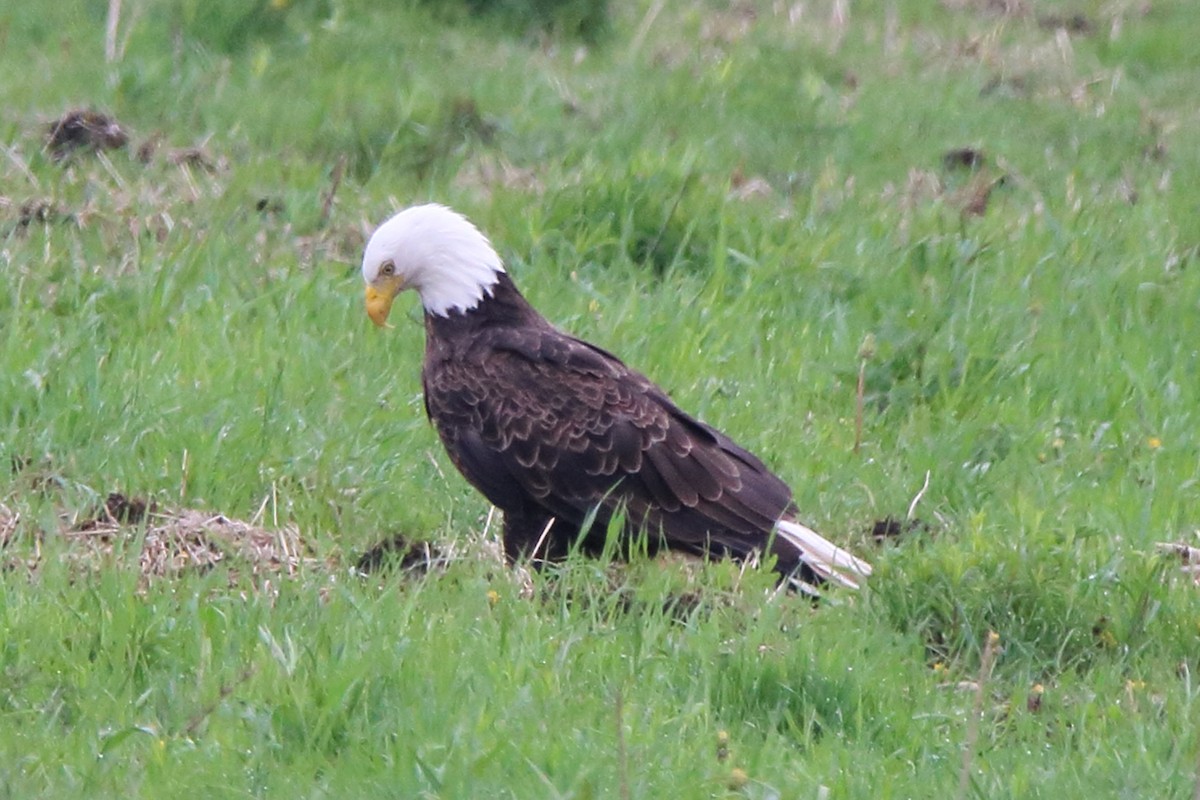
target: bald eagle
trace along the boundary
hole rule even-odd
[[[789,487],[757,458],[721,432],[682,411],[661,388],[605,350],[556,329],[521,295],[489,241],[470,221],[445,206],[432,204],[409,207],[379,226],[367,244],[362,264],[368,316],[383,328],[396,295],[407,288],[417,291],[424,309],[426,348],[422,373],[425,409],[455,466],[503,515],[503,544],[507,558],[553,559],[565,555],[575,543],[586,551],[598,551],[615,516],[625,520],[627,537],[644,532],[651,548],[662,545],[709,557],[747,558],[769,552],[782,579],[810,594],[827,581],[856,589],[872,567],[800,523]]]

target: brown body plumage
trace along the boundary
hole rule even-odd
[[[484,239],[467,221],[441,206],[422,206],[403,212],[376,233],[363,264],[372,316],[381,322],[396,291],[411,285],[421,293],[426,306],[426,350],[423,377],[427,412],[457,469],[504,514],[504,547],[510,558],[563,556],[577,542],[587,551],[600,548],[613,514],[623,513],[628,533],[643,532],[651,549],[664,545],[698,554],[746,558],[756,553],[775,555],[777,571],[807,590],[829,578],[853,587],[871,568],[798,522],[790,488],[759,460],[728,437],[679,409],[659,387],[606,351],[556,329],[523,298]],[[437,222],[468,241],[457,220],[482,240],[448,254],[436,248],[405,259],[405,245],[416,236],[438,236]],[[479,270],[474,292],[438,292],[448,285],[439,273],[473,257],[492,256],[492,268]]]

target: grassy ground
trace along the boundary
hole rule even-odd
[[[1200,594],[1158,542],[1194,543],[1200,508],[1200,422],[1196,412],[1200,223],[1200,10],[1191,2],[615,2],[610,28],[591,44],[555,33],[528,35],[419,2],[167,3],[127,2],[106,50],[104,3],[6,4],[0,16],[0,557],[0,797],[1191,797],[1196,780]],[[770,577],[715,564],[698,577],[654,562],[619,571],[585,560],[523,582],[496,563],[486,505],[454,473],[422,416],[418,375],[422,338],[415,307],[384,335],[366,323],[356,265],[366,232],[395,208],[429,198],[456,205],[490,232],[526,294],[555,321],[618,352],[785,475],[812,523],[878,564],[868,591],[813,607],[768,593]],[[396,532],[440,542],[458,557],[430,578],[350,572],[359,553]],[[111,113],[130,139],[123,149],[55,157],[45,146],[46,125],[73,107]],[[156,525],[193,509],[245,521],[277,548],[263,555]],[[111,491],[156,502],[157,516],[119,527],[97,511]],[[904,517],[928,476],[915,529],[880,545],[869,534],[876,519]],[[863,446],[855,453],[855,384],[866,355]],[[216,547],[218,563],[202,570],[195,550]]]

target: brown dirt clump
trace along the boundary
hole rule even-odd
[[[957,169],[969,169],[974,170],[983,166],[987,159],[981,150],[971,147],[960,147],[949,150],[943,154],[943,167],[949,171]]]
[[[453,557],[436,545],[427,541],[411,539],[402,534],[396,534],[379,542],[364,552],[355,562],[356,571],[363,574],[371,574],[384,571],[393,570],[425,574],[435,567],[445,566]]]
[[[43,199],[35,199],[24,202],[19,206],[17,224],[19,228],[24,229],[35,223],[40,224],[47,224],[66,217],[65,214],[50,201]]]
[[[129,142],[128,134],[116,120],[104,113],[92,110],[74,109],[46,125],[46,147],[54,160],[59,161],[76,151],[97,151],[122,148]]]
[[[1095,32],[1096,26],[1092,19],[1081,13],[1073,13],[1065,14],[1050,13],[1037,16],[1038,26],[1044,30],[1053,31],[1064,30],[1071,34],[1084,35],[1089,35]]]
[[[212,156],[204,149],[200,147],[186,147],[172,150],[168,155],[168,159],[173,165],[191,167],[211,174],[217,172],[217,166]]]
[[[109,493],[105,501],[93,516],[77,525],[75,530],[82,532],[95,530],[113,525],[137,525],[142,522],[148,512],[156,512],[156,503],[139,498],[128,498],[119,492]]]
[[[897,519],[889,516],[874,522],[867,534],[878,544],[882,544],[888,541],[895,541],[915,533],[929,532],[930,527],[927,523],[919,519]]]

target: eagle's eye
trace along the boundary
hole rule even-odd
[[[391,261],[386,261],[381,266],[380,273],[385,276],[392,276],[395,272],[395,264]]]

